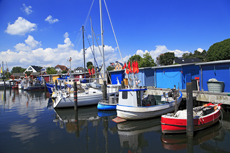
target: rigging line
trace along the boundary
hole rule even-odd
[[[98,68],[97,60],[96,62],[94,51],[93,53],[93,51],[90,43],[88,37],[86,37],[88,41],[90,48],[94,58],[94,60]],[[86,33],[85,31],[86,35],[88,34]]]
[[[86,37],[90,46],[91,51],[94,57],[94,60],[95,60],[96,64],[99,69],[98,64],[97,64],[97,61],[96,62],[95,56],[92,49],[92,50],[90,42],[89,41],[88,37]],[[112,83],[111,77],[109,76],[109,72],[107,71],[106,72],[109,77],[109,78]],[[87,36],[86,30],[85,32]],[[95,35],[94,30],[93,33]],[[106,65],[105,65],[106,66]],[[101,75],[101,74],[100,74]],[[101,77],[102,77],[102,76]]]
[[[87,16],[83,25],[86,29],[87,28],[86,24],[88,20],[90,13],[92,9],[93,3],[94,5],[94,0],[92,2],[89,10]],[[81,27],[78,34],[78,35],[75,41],[76,43],[78,36],[79,38],[80,32],[82,29]],[[78,48],[79,44],[80,44],[81,38],[80,38],[78,42],[76,47]]]
[[[110,22],[112,29],[115,39],[119,52],[121,57],[122,63],[124,63],[121,53],[118,43],[115,33],[112,23],[109,13],[105,0],[104,1],[104,2],[107,12]]]

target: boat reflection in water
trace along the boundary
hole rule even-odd
[[[130,152],[131,151],[141,151],[143,148],[148,146],[148,141],[146,140],[145,139],[143,134],[147,132],[154,132],[161,133],[161,129],[160,118],[155,118],[153,119],[142,120],[132,121],[128,121],[120,123],[117,124],[119,138],[120,140],[120,144],[122,148],[128,148]]]
[[[56,111],[56,116],[54,120],[52,121],[57,122],[59,122],[60,128],[66,128],[67,132],[72,133],[81,131],[81,128],[86,127],[89,121],[94,125],[92,126],[96,126],[98,125],[100,121],[99,122],[100,117],[99,117],[97,112],[98,112],[97,108],[95,106],[93,107],[82,107],[77,109],[79,110],[75,111],[73,108],[63,109],[54,109],[55,113]]]
[[[186,134],[162,134],[161,138],[162,142],[163,148],[169,150],[179,150],[186,149],[190,145],[194,146],[199,145],[200,148],[206,151],[209,151],[214,152],[212,151],[219,152],[229,152],[224,150],[226,149],[215,146],[219,142],[225,141],[224,140],[225,134],[224,130],[225,132],[224,124],[228,123],[229,125],[229,122],[223,120],[208,128],[207,128],[198,132],[195,132],[193,138],[189,144],[187,137],[186,139]],[[213,141],[208,141],[211,140]]]

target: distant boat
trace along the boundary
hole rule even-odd
[[[206,104],[206,105],[193,108],[193,115],[194,127],[194,131],[196,131],[209,127],[219,121],[221,113],[221,104],[217,104],[217,105],[210,103],[208,104]],[[162,133],[185,133],[187,128],[187,110],[180,110],[176,112],[178,113],[172,114],[161,115],[161,123]]]
[[[41,80],[38,79],[40,78],[36,78],[35,80],[28,81],[26,85],[24,85],[24,89],[25,91],[38,90],[45,89],[45,85],[43,81]]]
[[[160,116],[163,114],[171,112],[175,110],[175,102],[174,97],[171,90],[168,94],[162,95],[154,95],[144,94],[144,93],[147,89],[148,88],[138,87],[134,88],[123,89],[119,90],[119,102],[116,109],[117,109],[117,116],[123,119],[130,120],[135,120],[151,118],[155,117]],[[179,106],[182,99],[182,93],[180,90],[179,93],[177,97],[177,106]]]

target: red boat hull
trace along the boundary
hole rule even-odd
[[[162,115],[161,118],[161,125],[162,133],[184,133],[186,132],[187,120],[188,119],[182,119],[171,117],[166,116],[168,115]],[[194,131],[197,131],[208,127],[214,124],[219,121],[219,120],[221,113],[220,111],[221,107],[222,106],[218,106],[216,110],[212,113],[205,116],[199,117],[201,118],[195,119],[193,120],[194,126]]]

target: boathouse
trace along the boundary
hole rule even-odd
[[[208,87],[208,83],[209,79],[215,79],[219,82],[223,82],[224,85],[223,88],[222,92],[230,92],[230,60],[222,60],[220,61],[206,62],[202,63],[198,63],[195,65],[199,66],[200,70],[199,72],[200,82],[200,89],[203,91],[209,91]]]

